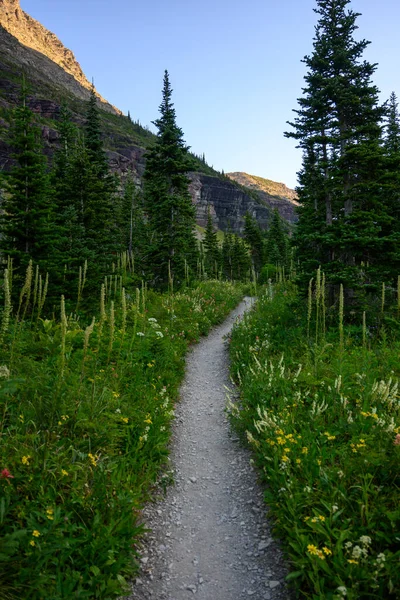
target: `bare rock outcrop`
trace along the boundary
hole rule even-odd
[[[22,45],[43,55],[61,68],[66,73],[72,76],[74,80],[87,90],[91,89],[92,85],[88,80],[83,72],[72,51],[66,48],[54,33],[51,32],[21,9],[20,4],[20,0],[0,0],[0,24],[5,30],[19,41]],[[112,106],[95,91],[99,99],[104,105],[104,109],[117,114],[121,114],[120,110]],[[79,90],[72,85],[71,93],[75,93]]]

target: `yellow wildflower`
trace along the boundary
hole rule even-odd
[[[30,466],[28,465],[30,464],[29,461],[31,460],[31,456],[29,455],[27,456],[23,456],[21,460],[22,460],[22,464]]]
[[[283,455],[282,457],[282,461],[285,462],[286,462],[290,461],[289,457],[287,455]]]
[[[278,437],[277,439],[277,443],[280,445],[285,445],[286,441],[285,438],[281,437]]]
[[[317,459],[317,463],[320,467],[322,463],[323,462],[319,459]]]
[[[48,508],[46,511],[46,515],[49,520],[54,520],[54,512],[52,508]]]
[[[321,550],[317,550],[317,555],[321,560],[325,560],[325,557],[322,551]]]
[[[97,466],[98,457],[93,455],[94,454],[89,453],[88,456],[93,466]]]
[[[33,547],[36,545],[34,540],[30,540],[29,544]]]
[[[38,530],[34,530],[32,534],[34,537],[39,537],[41,535],[39,531]]]
[[[63,468],[61,472],[63,476],[68,476],[68,472],[65,470]]]
[[[307,551],[312,555],[316,555],[318,554],[318,550],[316,546],[312,544],[309,544],[307,547]]]
[[[301,459],[297,458],[296,461],[297,464],[301,464],[302,460],[301,462]]]
[[[328,548],[326,546],[324,547],[323,547],[322,551],[323,549],[323,551],[327,556],[332,555],[332,551]]]
[[[308,454],[308,449],[307,447],[303,447],[302,449],[302,453],[304,454]]]
[[[358,563],[359,562],[353,559],[347,559],[347,562],[351,564],[355,564],[357,565]]]
[[[121,417],[121,419],[124,423],[128,423],[129,422],[129,418],[125,417]]]

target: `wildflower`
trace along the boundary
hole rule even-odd
[[[357,560],[349,559],[346,561],[351,564],[356,564],[357,566],[358,562]]]
[[[34,530],[32,534],[34,537],[39,537],[41,535],[39,531],[38,530]]]
[[[339,586],[336,591],[341,595],[343,596],[343,597],[347,595],[347,588],[344,586]]]
[[[88,456],[93,466],[97,466],[98,457],[93,455],[94,454],[89,453]]]
[[[325,545],[322,550],[323,550],[323,551],[327,556],[332,555],[332,551],[328,548]]]
[[[317,555],[321,560],[325,560],[325,557],[322,551],[321,550],[317,550]]]
[[[0,478],[4,479],[8,479],[13,478],[15,477],[11,475],[10,471],[6,468],[2,470],[0,474]]]
[[[151,363],[149,363],[148,362],[147,367],[151,368],[155,366]]]
[[[146,335],[142,332],[137,332],[137,334],[136,335],[140,337],[144,337]]]
[[[359,539],[360,543],[366,546],[370,545],[372,541],[370,537],[368,536],[361,536]]]
[[[337,472],[338,477],[340,478],[344,477],[344,472],[340,470]]]
[[[277,443],[280,445],[284,445],[286,442],[284,438],[280,437],[277,438]]]
[[[121,417],[121,419],[126,425],[129,421],[129,418],[125,417]]]
[[[322,463],[323,462],[319,459],[317,459],[317,463],[320,467]]]
[[[63,476],[68,476],[68,472],[65,470],[63,468],[61,472]]]
[[[146,419],[144,421],[145,423],[152,424],[151,417],[150,419],[150,414],[148,414],[147,416],[146,414]]]
[[[54,520],[54,512],[52,508],[48,508],[46,511],[46,515],[49,520]]]
[[[336,511],[340,508],[336,505],[332,505],[331,509],[332,511],[332,513],[338,512]]]
[[[117,408],[115,411],[115,413],[121,413],[121,409]]]
[[[282,457],[282,461],[285,462],[289,462],[290,460],[290,459],[287,455],[283,455]]]
[[[36,545],[34,540],[30,540],[29,544],[33,547]]]
[[[156,336],[160,337],[158,338],[162,338],[164,337],[162,332],[160,331],[156,331],[155,334],[156,332]]]
[[[5,365],[1,365],[0,368],[0,378],[7,378],[7,380],[10,376],[10,372],[7,366]]]
[[[20,422],[23,423],[24,423],[24,415],[20,414],[19,417]]]
[[[308,449],[307,447],[303,447],[302,449],[302,453],[304,454],[308,454]]]
[[[311,493],[312,490],[310,486],[305,486],[303,491],[307,493]]]
[[[115,398],[119,398],[120,396],[120,394],[116,392],[112,392],[113,397]]]
[[[352,542],[349,541],[344,544],[344,545],[346,549],[348,549],[352,547],[353,546]]]
[[[27,456],[23,456],[21,460],[22,460],[22,464],[29,466],[30,463],[28,462],[31,460],[31,456],[29,455]]]
[[[307,547],[307,551],[312,555],[317,555],[318,551],[317,547],[314,545],[313,544],[309,544]]]
[[[301,459],[297,458],[296,460],[296,464],[301,464],[302,460],[301,462]]]
[[[377,555],[377,557],[376,561],[378,565],[382,566],[386,559],[386,558],[384,553],[381,553]]]
[[[355,559],[359,559],[361,556],[362,552],[361,548],[357,545],[353,547],[352,553],[352,557]]]
[[[393,445],[400,445],[400,434],[398,433],[395,438],[393,443],[395,444]]]
[[[325,516],[321,515],[320,516],[319,514],[318,519],[323,522],[325,521]]]
[[[153,323],[157,323],[157,319],[155,318],[148,318],[148,322]]]

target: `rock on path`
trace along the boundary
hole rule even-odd
[[[224,412],[226,389],[230,384],[228,368],[228,355],[224,337],[230,330],[236,318],[244,313],[252,302],[246,298],[224,323],[192,349],[187,360],[186,377],[181,389],[181,400],[176,409],[171,459],[176,483],[158,503],[150,505],[144,510],[144,518],[151,531],[146,537],[142,551],[141,572],[134,585],[130,600],[186,600],[195,596],[201,600],[237,600],[252,598],[256,600],[286,600],[289,596],[284,583],[286,572],[279,546],[271,537],[270,528],[265,516],[266,510],[256,475],[249,463],[250,456],[231,431]]]

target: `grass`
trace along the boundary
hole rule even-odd
[[[241,402],[230,406],[231,421],[251,445],[261,475],[266,484],[265,501],[270,506],[276,534],[282,539],[292,570],[288,577],[300,598],[319,599],[400,598],[400,511],[399,507],[400,409],[398,382],[400,367],[398,359],[400,348],[398,310],[388,302],[385,312],[372,309],[365,316],[348,314],[353,323],[343,325],[339,305],[326,314],[321,278],[317,277],[320,286],[311,295],[311,305],[300,298],[294,285],[289,283],[272,287],[262,294],[254,311],[235,327],[231,343],[232,373],[241,386]]]
[[[32,280],[11,315],[7,299],[11,276],[5,274],[5,308],[2,319],[0,357],[0,599],[50,600],[118,597],[127,589],[127,579],[135,573],[138,541],[142,533],[140,510],[150,498],[154,484],[166,485],[172,478],[168,465],[168,445],[179,385],[184,373],[184,359],[187,348],[227,315],[242,297],[242,288],[228,283],[207,281],[173,295],[148,292],[145,285],[140,289],[109,285],[107,295],[103,286],[95,319],[81,314],[67,313],[62,299],[57,319],[38,316],[38,292]]]

